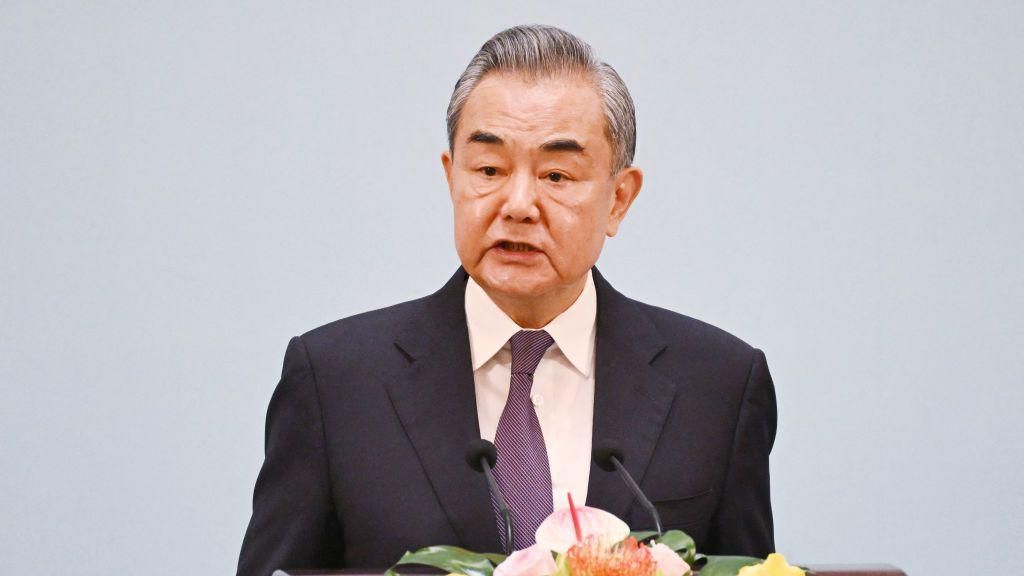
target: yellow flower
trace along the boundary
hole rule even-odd
[[[737,576],[805,576],[805,572],[799,568],[789,565],[783,555],[775,553],[769,555],[763,563],[751,566],[747,566],[740,569]]]

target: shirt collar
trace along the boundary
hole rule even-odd
[[[589,378],[593,365],[597,301],[592,272],[588,271],[586,282],[583,291],[571,306],[556,317],[543,328],[552,336],[556,345],[577,371]],[[499,351],[515,333],[523,329],[498,307],[478,284],[470,277],[467,283],[465,294],[465,307],[470,343],[473,371],[479,369]]]

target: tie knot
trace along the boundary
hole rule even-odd
[[[521,330],[512,336],[510,340],[512,359],[512,374],[533,374],[545,352],[554,342],[553,338],[544,330],[537,330],[533,331]]]

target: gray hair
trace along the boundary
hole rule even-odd
[[[606,121],[606,135],[612,148],[612,174],[631,165],[635,153],[636,125],[634,104],[625,84],[614,68],[599,59],[591,46],[577,36],[555,27],[540,25],[515,26],[500,32],[487,41],[472,59],[456,83],[448,106],[446,120],[450,152],[454,150],[455,134],[463,107],[473,89],[490,72],[511,72],[521,74],[531,79],[564,74],[590,75],[602,99]]]

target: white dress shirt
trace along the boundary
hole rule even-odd
[[[542,358],[535,372],[531,394],[545,441],[551,474],[554,509],[567,508],[567,493],[571,493],[576,504],[581,506],[586,502],[591,456],[594,397],[594,368],[597,300],[592,274],[588,272],[586,284],[581,294],[573,304],[543,328],[555,341]],[[476,400],[481,437],[493,441],[510,390],[511,362],[510,338],[522,328],[500,309],[473,279],[469,277],[465,295],[465,306],[474,375]]]

